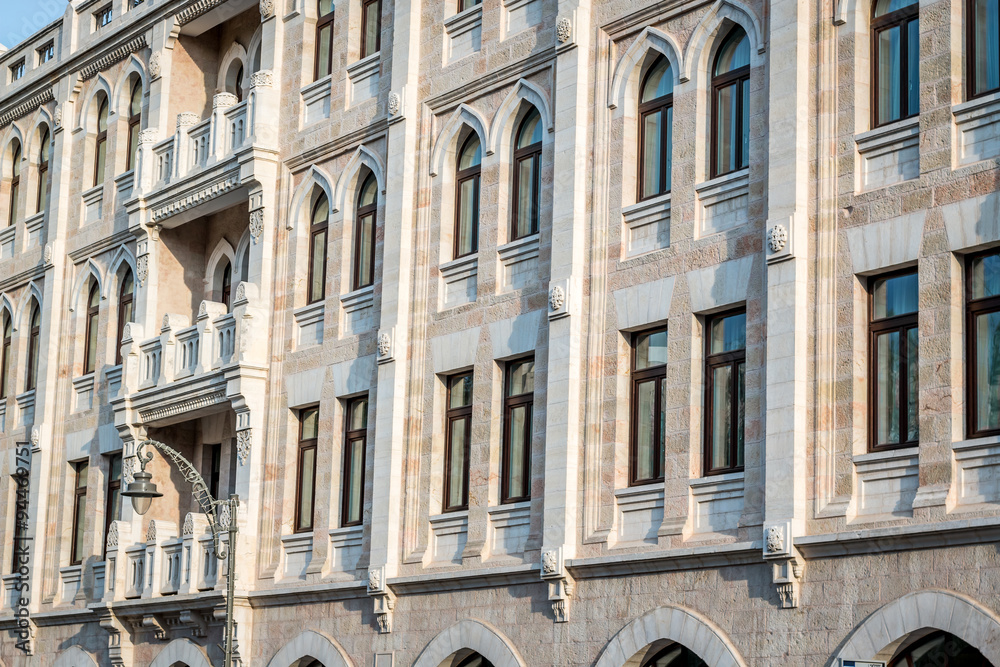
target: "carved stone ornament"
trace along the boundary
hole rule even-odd
[[[157,538],[156,525],[155,520],[151,520],[149,524],[146,535],[146,543],[155,542]]]
[[[787,246],[788,236],[787,230],[782,224],[776,224],[769,229],[768,234],[768,241],[771,251],[775,253],[779,252]]]
[[[141,130],[139,134],[139,144],[152,144],[156,143],[158,131],[154,128],[148,128],[150,129]]]
[[[158,79],[161,75],[161,55],[159,51],[156,51],[151,54],[149,61],[149,72],[152,79]]]
[[[273,74],[271,70],[261,70],[251,75],[251,87],[273,87]]]
[[[62,105],[58,105],[55,109],[53,118],[54,122],[55,128],[58,129],[62,127],[63,112]]]
[[[273,0],[260,0],[259,7],[262,22],[274,16],[275,9]]]
[[[553,575],[558,573],[558,553],[554,550],[544,551],[542,555],[542,575]]]
[[[381,357],[385,357],[389,355],[391,351],[391,339],[387,332],[384,331],[379,333],[377,340],[377,345],[378,355]]]
[[[106,544],[107,549],[112,549],[117,548],[119,540],[119,534],[118,521],[112,521],[107,535]]]
[[[249,219],[249,229],[254,242],[257,242],[263,234],[264,212],[263,207],[250,212]]]
[[[122,478],[125,484],[131,484],[134,480],[134,464],[135,460],[134,456],[130,456],[123,459],[122,466]]]
[[[33,447],[37,447],[39,443],[40,439],[40,431],[37,426],[33,426],[31,432],[30,441]]]
[[[252,445],[252,429],[246,429],[237,432],[237,448],[239,461],[241,465],[245,465],[248,461],[250,456]]]
[[[373,568],[369,570],[369,576],[368,589],[371,591],[379,591],[382,587],[381,569]]]
[[[51,263],[53,253],[51,244],[46,244],[44,248],[43,255],[43,259],[46,264]]]
[[[565,17],[560,17],[557,22],[556,30],[557,40],[561,43],[565,43],[569,41],[572,35],[572,24],[569,18]]]
[[[561,286],[557,285],[551,288],[549,295],[549,301],[551,310],[556,311],[562,310],[565,304],[566,295],[564,290]]]
[[[399,112],[401,104],[400,96],[395,92],[391,92],[388,98],[388,112],[390,116],[395,116]]]
[[[236,302],[247,301],[246,290],[246,282],[240,282],[237,286],[235,294],[234,303]]]
[[[176,124],[178,128],[190,126],[197,124],[200,120],[199,114],[191,112],[183,112],[178,114]]]
[[[770,526],[766,532],[766,549],[768,553],[780,553],[785,551],[784,544],[784,538],[782,528],[779,526]]]
[[[228,503],[222,505],[219,517],[219,526],[222,528],[228,528],[232,520],[232,515],[230,506]]]
[[[213,109],[221,108],[226,109],[235,105],[238,103],[238,99],[236,95],[226,92],[214,94],[213,101]]]
[[[182,528],[182,535],[190,535],[194,533],[194,522],[192,513],[188,512],[186,515]]]
[[[122,342],[132,341],[132,322],[126,322],[123,327]]]
[[[207,301],[203,300],[199,307],[198,316],[199,318],[207,316],[208,312],[207,305]]]
[[[137,274],[140,286],[143,286],[148,274],[148,257],[144,255],[137,258]]]
[[[162,322],[161,329],[166,330],[170,328],[170,323],[169,314],[164,314]]]

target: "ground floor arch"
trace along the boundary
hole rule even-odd
[[[278,651],[270,661],[267,667],[355,667],[349,657],[339,645],[333,639],[310,629],[299,634]]]
[[[211,667],[203,649],[189,639],[183,638],[173,640],[162,649],[150,665],[150,667]]]
[[[486,662],[493,667],[525,667],[525,663],[511,642],[501,632],[485,622],[476,620],[463,620],[438,634],[422,651],[415,662],[414,667],[464,667],[467,660],[476,661],[476,655],[484,659],[476,664],[467,667],[487,667]]]

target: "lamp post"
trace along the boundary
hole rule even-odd
[[[151,479],[152,475],[146,471],[146,466],[153,458],[152,452],[142,453],[143,448],[148,445],[157,448],[174,462],[192,486],[192,493],[206,517],[213,536],[213,545],[216,558],[227,561],[227,577],[225,634],[224,638],[225,654],[224,667],[232,667],[235,650],[234,639],[235,549],[238,529],[236,518],[239,501],[238,495],[231,495],[228,500],[217,500],[212,497],[203,478],[197,470],[184,456],[164,443],[153,440],[146,440],[138,443],[135,454],[140,464],[140,471],[134,473],[134,481],[128,484],[122,496],[130,498],[134,509],[139,515],[145,515],[154,499],[162,496]],[[228,541],[224,548],[221,539],[223,531],[227,531]]]

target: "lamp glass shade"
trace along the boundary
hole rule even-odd
[[[131,499],[134,510],[140,515],[144,515],[149,509],[152,499],[160,497],[164,495],[158,491],[155,483],[151,483],[151,474],[143,470],[134,474],[134,481],[128,484],[122,495]]]
[[[148,496],[133,496],[131,499],[132,505],[137,514],[142,515],[146,514],[151,505],[152,498]]]

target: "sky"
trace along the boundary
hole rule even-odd
[[[67,6],[67,0],[0,0],[0,43],[10,49],[62,16]]]

